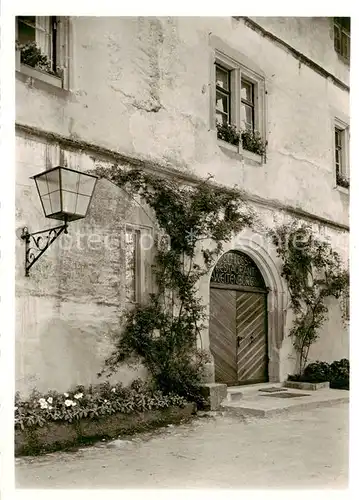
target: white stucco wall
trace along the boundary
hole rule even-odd
[[[334,188],[333,117],[349,117],[349,93],[296,59],[290,53],[245,25],[243,21],[230,18],[97,18],[73,17],[71,21],[70,90],[61,92],[16,76],[16,119],[17,123],[76,140],[91,143],[139,159],[149,159],[177,170],[203,176],[213,174],[216,181],[227,186],[237,186],[256,196],[287,204],[344,225],[348,224],[349,195]],[[30,279],[23,276],[23,243],[18,237],[16,250],[17,268],[17,385],[20,390],[27,391],[33,387],[66,389],[70,383],[90,383],[97,380],[95,376],[110,346],[106,331],[115,328],[123,298],[118,273],[121,267],[120,256],[114,252],[88,251],[66,252],[59,243],[63,235],[34,267]],[[263,71],[266,85],[266,135],[268,146],[266,163],[257,164],[223,152],[210,125],[210,78],[213,53],[210,36],[217,36],[235,51],[239,51]],[[348,68],[336,57],[328,20],[298,19],[252,18],[266,29],[280,37],[340,79],[348,84]],[[59,149],[42,140],[19,136],[17,144],[17,229],[27,225],[32,232],[47,226],[30,176],[59,162]],[[144,217],[128,200],[120,206],[122,198],[113,186],[100,184],[88,219],[71,224],[71,235],[95,230],[103,236],[116,232],[125,221],[144,221]],[[339,320],[339,308],[333,302],[329,317],[319,341],[313,347],[311,358],[330,360],[348,356],[348,333]],[[281,379],[293,370],[293,350],[287,334],[292,320],[288,310],[280,356]],[[321,225],[317,233],[330,240],[346,262],[348,255],[348,233]],[[64,152],[69,166],[82,169],[93,168],[95,158],[79,145],[79,151]],[[269,228],[285,216],[274,208],[256,205],[255,209]],[[203,300],[208,302],[209,287],[205,280],[200,287]],[[134,375],[125,370],[121,375],[125,382]],[[236,247],[233,240],[227,249]],[[62,367],[55,362],[64,359]]]
[[[228,18],[80,18],[72,18],[71,93],[60,97],[48,91],[32,88],[18,79],[16,83],[17,108],[16,117],[18,122],[104,146],[116,151],[154,160],[202,175],[212,173],[219,182],[229,185],[237,184],[262,197],[276,199],[342,223],[348,221],[348,195],[334,189],[333,118],[337,113],[349,117],[349,94],[293,57],[289,52],[246,26],[243,22]],[[210,65],[213,52],[208,39],[215,34],[227,44],[247,57],[265,73],[268,152],[267,164],[257,167],[229,158],[218,147],[215,131],[210,130]],[[305,35],[297,36],[304,22],[290,22],[287,28],[296,42],[297,48],[310,56],[316,50],[316,59],[341,76],[336,64],[328,64],[336,55],[324,21],[317,23],[309,18],[305,25],[307,31],[312,27],[320,42],[309,50]]]

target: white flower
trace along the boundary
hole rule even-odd
[[[47,400],[48,403],[52,404],[53,402],[53,398],[51,397],[50,396]]]
[[[107,399],[104,399],[104,402],[107,402]]]
[[[64,396],[68,398],[69,396],[69,394],[65,392],[64,395]]]
[[[112,393],[116,392],[116,388],[115,387],[111,389],[111,392],[114,392]]]
[[[72,401],[72,406],[76,406],[77,403]]]
[[[79,399],[83,397],[83,393],[79,393],[75,395],[74,396],[75,399]]]
[[[47,405],[46,401],[43,403],[41,403],[41,409],[47,409],[48,407],[48,403]]]
[[[47,403],[46,402],[45,398],[40,398],[39,401],[40,405],[41,404]]]
[[[47,408],[51,410],[51,409],[54,407],[50,406]]]
[[[68,407],[73,405],[73,401],[68,399],[65,400],[65,405],[68,406]]]

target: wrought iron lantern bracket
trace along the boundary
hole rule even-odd
[[[32,233],[29,233],[27,226],[23,228],[21,237],[25,242],[25,276],[29,276],[29,270],[33,265],[49,247],[60,235],[63,231],[67,235],[68,222],[64,222],[66,224],[48,229]]]

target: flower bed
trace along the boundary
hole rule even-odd
[[[195,405],[174,394],[165,395],[159,391],[150,390],[143,382],[135,381],[128,389],[119,384],[112,386],[108,383],[88,387],[79,386],[65,394],[52,391],[42,395],[35,390],[27,400],[22,400],[17,393],[15,401],[15,455],[33,454],[67,448],[77,445],[95,441],[101,438],[113,438],[122,433],[127,434],[172,422],[177,422],[195,412]]]

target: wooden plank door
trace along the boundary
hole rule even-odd
[[[268,362],[267,353],[266,311],[266,294],[260,293],[243,292],[237,291],[236,302],[237,353],[238,379],[238,383],[254,383],[265,382],[268,380],[267,367]]]
[[[210,321],[209,326],[210,348],[214,358],[215,368],[215,380],[219,383],[224,383],[228,385],[235,385],[237,382],[236,329],[236,290],[229,290],[210,288]]]

